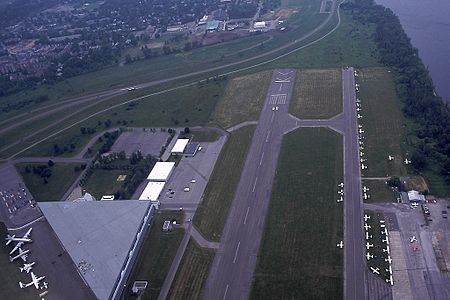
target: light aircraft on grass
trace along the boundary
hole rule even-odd
[[[363,129],[359,129],[358,133],[359,132],[360,133],[364,133],[364,130]]]
[[[389,279],[386,279],[386,282],[391,284],[392,286],[393,284],[393,277],[391,274]]]
[[[358,119],[362,118],[362,115],[358,114],[357,113],[357,117]]]
[[[342,196],[338,199],[337,200],[338,204],[339,202],[343,202],[344,200]]]
[[[416,242],[417,241],[416,236],[412,236],[410,239],[410,243]]]
[[[387,252],[389,256],[390,253],[390,249],[388,245],[386,249],[383,249],[383,252]]]
[[[368,251],[366,254],[367,261],[368,260],[369,260],[373,258],[375,256],[371,255]]]
[[[370,240],[373,236],[368,233],[370,232],[366,231],[365,236],[365,237],[367,241],[370,237]]]
[[[29,273],[31,270],[33,266],[34,264],[35,266],[35,262],[34,262],[27,264],[25,262],[24,266],[19,268],[20,270],[20,272],[26,271],[24,272]]]
[[[380,269],[377,267],[378,268],[370,267],[371,271],[376,274],[380,275]]]
[[[389,245],[389,239],[388,235],[386,235],[386,239],[383,239],[382,242],[387,243],[385,244]]]
[[[369,189],[367,186],[363,186],[363,190],[365,193],[370,190]]]
[[[374,245],[369,243],[368,241],[366,244],[366,249],[368,250],[374,246]]]
[[[337,244],[337,247],[341,249],[345,246],[344,245],[343,241],[339,241],[341,242]]]
[[[20,258],[21,258],[25,263],[28,256],[27,254],[31,251],[29,250],[22,250],[20,247],[19,249],[19,254],[17,256],[13,257],[10,256],[10,261],[12,262],[17,259]]]
[[[19,282],[19,285],[21,289],[34,285],[36,289],[39,289],[39,285],[40,281],[44,279],[46,277],[44,276],[38,277],[32,272],[31,271],[31,275],[32,281],[29,283],[25,284],[21,282]]]
[[[384,260],[390,264],[392,264],[392,260],[390,256],[389,254],[387,259]]]
[[[338,184],[338,187],[342,187],[340,188],[344,187],[344,183],[342,182]]]
[[[344,190],[342,189],[338,191],[338,194],[343,195],[344,195]]]
[[[6,241],[7,239],[6,245],[8,245],[12,242],[31,242],[33,241],[29,238],[31,234],[32,228],[30,228],[25,234],[23,237],[16,237],[16,235],[9,235],[9,233],[5,239]]]
[[[370,197],[371,196],[366,193],[364,193],[363,196],[364,200],[366,200],[370,198]]]
[[[370,216],[366,214],[364,216],[364,221],[367,222],[367,220],[371,219],[370,218]]]
[[[394,160],[394,156],[389,155],[388,158],[389,162],[390,161]]]
[[[409,160],[406,158],[405,157],[404,163],[407,165],[411,163],[411,160]]]
[[[364,228],[367,232],[368,230],[369,229],[372,227],[366,223],[365,222]]]
[[[363,164],[361,164],[361,168],[362,170],[367,169],[367,166]]]

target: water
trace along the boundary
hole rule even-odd
[[[405,31],[410,38],[413,45],[419,50],[419,54],[423,62],[428,69],[434,82],[436,92],[446,100],[450,101],[450,0],[376,0],[376,2],[389,8],[398,16]]]

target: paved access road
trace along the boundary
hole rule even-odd
[[[364,257],[365,253],[363,237],[363,231],[362,216],[363,210],[361,192],[361,172],[359,160],[358,131],[356,109],[356,97],[354,71],[353,67],[342,70],[343,89],[344,117],[343,129],[344,137],[344,190],[345,194],[344,209],[344,249],[345,253],[344,258],[344,295],[345,299],[354,300],[366,299],[366,263]]]
[[[274,70],[267,97],[257,125],[241,177],[224,231],[219,249],[216,255],[206,283],[204,294],[204,299],[248,299],[250,291],[260,242],[264,227],[265,218],[269,202],[282,140],[284,133],[295,127],[296,120],[287,113],[295,79],[295,70]]]

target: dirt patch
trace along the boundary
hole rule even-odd
[[[279,10],[276,14],[276,17],[282,17],[286,18],[293,13],[293,10],[291,9],[283,9]]]
[[[415,190],[421,192],[419,193],[424,193],[429,191],[428,186],[426,182],[423,177],[419,176],[411,176],[406,179],[406,183],[405,186],[406,190]]]
[[[212,32],[206,34],[203,39],[203,45],[209,45],[221,42],[223,42],[235,39],[243,36],[245,36],[236,32]]]

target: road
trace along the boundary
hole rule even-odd
[[[344,208],[344,273],[344,298],[350,300],[358,300],[366,298],[366,264],[364,256],[365,252],[363,241],[363,233],[362,214],[363,212],[361,190],[361,172],[359,160],[358,131],[356,109],[356,97],[354,71],[353,67],[342,70],[343,88],[344,114],[345,118],[344,131],[344,191],[345,195]]]
[[[219,249],[216,255],[206,283],[204,294],[204,299],[247,299],[251,289],[253,274],[256,264],[256,260],[264,227],[265,218],[271,194],[272,184],[275,174],[278,157],[280,151],[283,134],[294,127],[296,121],[288,115],[288,109],[295,77],[295,70],[274,70],[267,96],[256,128],[241,177],[224,231]]]
[[[333,1],[332,7],[332,11],[325,20],[312,30],[303,36],[295,40],[277,48],[270,50],[258,55],[231,63],[199,71],[189,73],[164,79],[139,84],[135,86],[140,89],[147,88],[170,82],[216,71],[237,66],[237,68],[219,75],[220,76],[229,75],[255,68],[273,62],[284,57],[314,44],[320,41],[335,31],[340,25],[340,21],[339,4],[336,9],[336,1]],[[164,93],[196,84],[197,80],[189,83],[157,92],[134,98],[94,113],[45,137],[25,148],[17,152],[7,159],[11,159],[40,143],[50,138],[99,114],[129,103],[133,101],[144,99],[155,95]],[[119,89],[115,88],[90,95],[64,101],[64,104],[52,109],[53,113],[72,106],[75,102],[79,104],[89,102],[105,101],[116,95],[124,93],[123,89]],[[334,14],[337,10],[338,23],[329,31],[322,36],[304,45],[295,47],[299,43],[309,38],[327,26]],[[15,117],[19,121],[15,124],[1,130],[5,132],[27,123],[30,120],[35,120],[40,118],[35,115],[30,117],[28,112]],[[294,46],[295,48],[270,59],[244,67],[240,65],[275,54]],[[44,110],[49,107],[53,107],[57,104],[53,104],[37,109]],[[49,115],[49,111],[45,111],[40,114],[41,117]],[[1,152],[7,149],[0,149]],[[53,125],[57,123],[61,121],[56,121]]]

